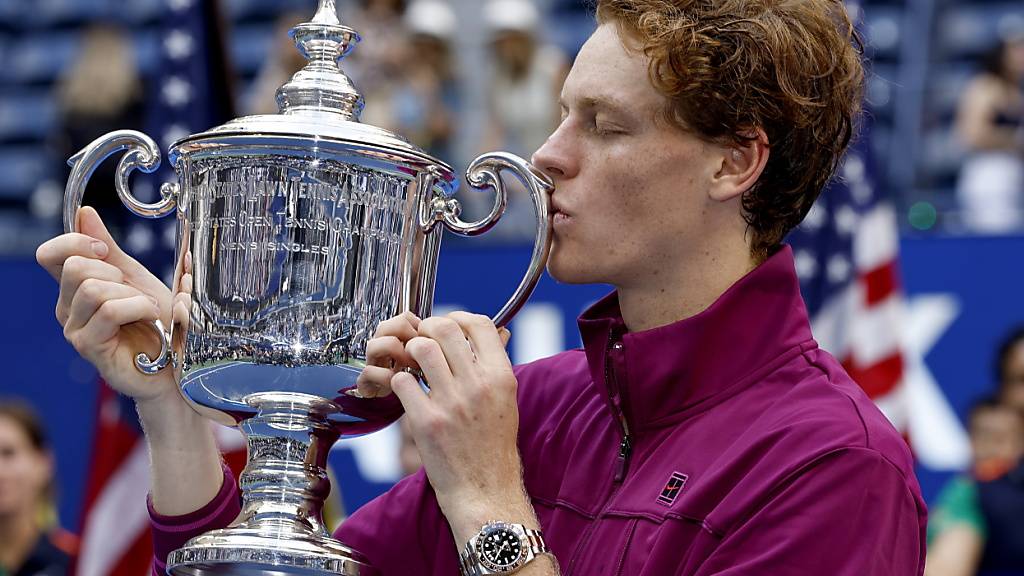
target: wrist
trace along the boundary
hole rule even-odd
[[[175,388],[165,394],[145,399],[137,399],[136,404],[150,455],[151,475],[151,502],[154,512],[168,516],[178,516],[196,511],[210,502],[220,491],[224,478],[221,457],[210,422],[191,407]]]
[[[213,437],[209,422],[188,403],[175,387],[158,396],[144,399],[136,399],[136,408],[147,440],[151,448],[155,447],[188,451],[194,448],[197,443],[213,442]]]
[[[557,574],[557,563],[555,563],[541,531],[519,524],[497,521],[488,523],[466,544],[460,554],[460,573],[464,576],[500,575],[518,573],[526,565],[541,557],[548,558],[548,568],[554,567],[556,571],[546,570],[532,570],[529,574]]]
[[[474,495],[451,499],[451,503],[440,507],[448,520],[455,542],[460,549],[486,524],[497,520],[510,523],[521,524],[530,529],[539,529],[539,523],[528,496],[520,484],[485,495]]]

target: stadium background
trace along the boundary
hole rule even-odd
[[[997,342],[1012,327],[1024,322],[1023,234],[977,235],[965,231],[952,189],[963,154],[951,132],[955,103],[981,54],[1003,33],[1024,29],[1024,8],[1019,1],[871,0],[859,7],[873,65],[868,97],[873,124],[860,152],[875,159],[867,176],[892,211],[898,236],[897,276],[903,291],[898,340],[905,368],[899,423],[914,445],[926,498],[932,498],[943,481],[968,463],[963,419],[970,403],[993,389],[992,361]],[[33,261],[35,246],[59,232],[59,202],[63,187],[62,158],[56,157],[51,141],[60,121],[53,87],[76,56],[86,24],[112,21],[129,32],[141,72],[151,88],[168,74],[162,50],[168,10],[203,0],[0,0],[0,306],[0,357],[5,362],[0,395],[24,397],[44,414],[53,437],[59,472],[61,524],[73,529],[80,528],[99,406],[96,374],[64,341],[52,313],[57,287]],[[440,309],[497,310],[517,281],[530,253],[526,242],[507,241],[450,241],[443,247],[436,300]],[[487,58],[481,1],[451,0],[460,21],[455,39],[460,97],[451,163],[463,167],[484,134]],[[512,359],[520,362],[578,345],[574,317],[589,303],[605,293],[606,288],[561,286],[546,277],[525,311],[513,323]],[[222,3],[227,58],[238,96],[246,92],[276,41],[274,21],[287,8],[313,12],[313,0],[229,0]],[[339,445],[331,456],[349,511],[387,487],[397,476],[395,431]],[[592,19],[580,1],[537,0],[544,19],[539,33],[571,57],[592,28]],[[92,190],[87,198],[114,192]],[[348,4],[339,1],[343,21]]]

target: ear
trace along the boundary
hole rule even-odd
[[[767,136],[763,129],[759,128],[742,135],[749,139],[738,144],[731,142],[722,146],[722,154],[718,171],[714,176],[709,193],[712,200],[724,202],[740,196],[755,185],[764,170],[770,154],[770,147]]]

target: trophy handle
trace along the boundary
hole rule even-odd
[[[475,189],[494,188],[496,195],[495,202],[490,214],[476,222],[468,223],[459,218],[461,207],[456,199],[434,196],[432,207],[437,219],[442,221],[447,229],[462,236],[475,236],[486,232],[496,224],[504,212],[508,201],[507,189],[500,175],[502,170],[509,170],[527,187],[533,202],[538,224],[531,261],[525,275],[513,295],[492,319],[497,327],[505,326],[523,306],[535,287],[545,267],[551,244],[550,194],[554,187],[550,178],[523,158],[506,152],[493,152],[481,155],[470,164],[466,174],[469,185]]]
[[[88,181],[99,164],[111,155],[124,150],[128,150],[118,164],[115,179],[115,187],[120,198],[127,208],[135,214],[148,218],[161,218],[176,208],[176,185],[167,183],[161,186],[161,200],[152,204],[140,202],[131,192],[127,182],[129,174],[137,168],[145,173],[152,173],[159,167],[161,160],[159,148],[151,138],[140,132],[129,130],[118,130],[99,137],[69,159],[68,163],[72,169],[65,191],[63,211],[63,224],[66,233],[77,232],[76,219]],[[137,369],[146,374],[155,374],[171,362],[170,336],[158,319],[151,325],[160,338],[161,348],[159,355],[153,360],[144,352],[137,355],[135,361]]]

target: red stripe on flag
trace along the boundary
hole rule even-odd
[[[865,305],[870,306],[874,305],[884,300],[897,291],[899,285],[897,264],[894,260],[861,274],[861,281],[865,287],[866,300]]]
[[[858,366],[849,358],[844,359],[842,365],[851,377],[865,392],[872,399],[880,397],[892,391],[901,381],[903,374],[903,359],[901,353],[898,351],[886,358],[869,366]]]
[[[150,574],[153,556],[152,538],[148,527],[139,533],[129,549],[123,554],[110,572],[108,576],[144,576]]]
[[[139,440],[137,432],[111,411],[120,409],[118,396],[102,379],[99,383],[99,390],[96,414],[96,424],[86,495],[82,527],[92,507],[109,480],[117,471]]]

